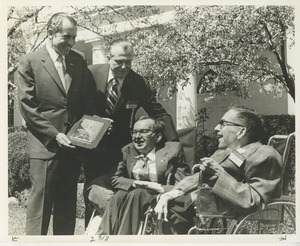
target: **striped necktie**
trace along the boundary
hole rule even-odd
[[[112,115],[113,110],[116,104],[118,97],[118,80],[117,80],[113,78],[113,79],[109,81],[110,87],[108,91],[107,99],[106,112],[108,115]]]

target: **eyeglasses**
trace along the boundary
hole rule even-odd
[[[224,128],[226,126],[236,126],[245,127],[245,126],[240,124],[228,121],[222,119],[218,124],[220,125],[220,129]]]
[[[147,136],[151,134],[152,133],[154,133],[154,131],[150,129],[142,129],[138,130],[134,130],[130,131],[130,132],[132,136],[136,136],[138,133],[142,136],[145,137],[143,136]]]

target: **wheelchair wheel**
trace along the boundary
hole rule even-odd
[[[138,235],[152,235],[159,234],[155,231],[157,231],[156,226],[157,228],[155,216],[152,210],[149,210],[146,214],[145,221],[142,222],[140,228]]]
[[[196,225],[189,229],[188,233],[186,234],[225,234],[227,229],[227,219],[225,218],[214,217],[212,218],[207,218],[206,225],[201,225],[198,220],[198,224],[196,221]]]
[[[229,234],[294,234],[296,230],[295,209],[295,199],[292,197],[285,197],[284,199],[280,198],[272,201],[262,210],[248,215],[242,219],[234,226],[229,227]]]

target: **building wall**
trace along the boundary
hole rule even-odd
[[[228,109],[229,105],[242,105],[249,108],[253,109],[259,113],[267,115],[288,114],[288,97],[286,93],[281,98],[274,98],[273,95],[266,95],[259,93],[259,87],[257,84],[253,84],[249,86],[249,88],[251,94],[251,98],[246,99],[238,98],[233,95],[219,96],[214,99],[209,103],[204,102],[205,95],[197,95],[197,99],[198,109],[202,108],[204,107],[208,109],[209,116],[209,120],[205,124],[205,128],[209,131],[206,133],[211,133],[223,115]]]

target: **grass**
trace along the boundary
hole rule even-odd
[[[8,204],[9,208],[8,227],[8,235],[25,235],[25,231],[26,211],[26,205],[27,197],[29,194],[29,192],[24,192],[24,200],[19,203],[21,204]],[[83,184],[79,183],[78,185],[77,206],[77,215],[75,231],[74,235],[83,235],[85,230],[83,216],[84,218],[84,204],[82,191],[83,189]],[[48,235],[53,235],[52,226],[52,216],[50,222],[49,226]]]
[[[16,204],[10,204],[9,207],[9,216],[8,221],[9,229],[8,234],[11,235],[25,235],[25,225],[26,209]],[[83,235],[84,233],[84,219],[76,219],[76,224],[75,231],[74,235]],[[51,219],[49,227],[48,235],[53,235],[52,226],[52,216]]]

